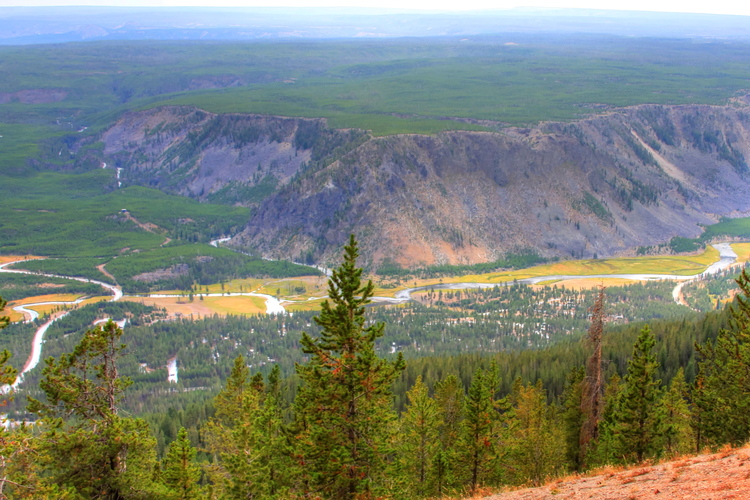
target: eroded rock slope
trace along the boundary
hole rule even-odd
[[[570,123],[545,123],[533,128],[507,128],[500,132],[448,132],[432,136],[408,135],[373,138],[361,132],[330,130],[322,120],[235,115],[219,116],[188,108],[166,108],[128,115],[103,135],[106,155],[126,170],[125,179],[202,199],[258,205],[245,230],[230,242],[234,245],[253,248],[270,257],[325,262],[335,259],[350,232],[359,236],[367,266],[388,260],[408,266],[442,263],[472,263],[492,260],[507,252],[532,249],[546,256],[604,257],[639,246],[663,243],[675,235],[693,237],[701,233],[700,224],[710,224],[722,217],[746,214],[750,208],[750,174],[746,159],[750,157],[750,108],[741,102],[729,106],[637,106]]]

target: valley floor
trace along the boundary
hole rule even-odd
[[[613,469],[596,471],[589,475],[579,477],[573,476],[556,480],[544,486],[503,493],[485,498],[485,500],[517,500],[578,499],[611,500],[637,499],[704,500],[734,499],[741,500],[750,498],[750,446],[715,453],[686,457],[653,466],[642,466],[620,471]]]

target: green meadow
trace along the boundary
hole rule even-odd
[[[113,191],[113,170],[99,169],[82,174],[38,173],[32,177],[5,177],[3,183],[0,210],[5,216],[0,219],[0,253],[22,255],[27,254],[57,257],[92,257],[113,256],[125,251],[145,250],[160,246],[167,237],[175,238],[182,237],[189,241],[208,241],[209,237],[222,235],[238,229],[247,219],[249,212],[246,208],[202,204],[187,198],[167,195],[155,190],[139,187],[131,187]],[[141,222],[149,222],[163,229],[163,234],[147,232],[120,214],[121,209],[126,209]]]
[[[652,62],[631,64],[605,59],[585,60],[576,56],[551,57],[541,51],[514,58],[512,49],[503,49],[496,58],[448,58],[429,62],[408,61],[394,69],[359,75],[350,68],[340,68],[326,76],[299,79],[293,83],[277,83],[207,92],[190,93],[153,104],[175,104],[196,106],[217,113],[241,112],[327,118],[332,126],[342,128],[355,127],[373,130],[375,136],[406,132],[431,133],[452,129],[481,130],[481,126],[443,118],[454,118],[488,120],[514,125],[530,124],[545,120],[570,120],[593,111],[594,105],[623,106],[645,103],[676,104],[694,102],[719,103],[748,81],[746,68],[729,64],[721,78],[706,74],[706,68],[673,66]]]
[[[356,127],[371,130],[376,135],[400,133],[432,133],[453,129],[482,129],[485,123],[469,123],[478,119],[520,126],[545,120],[568,120],[611,106],[624,106],[643,103],[721,103],[748,85],[750,70],[746,63],[750,45],[741,41],[678,40],[600,36],[570,36],[505,34],[465,38],[229,43],[207,42],[100,42],[0,48],[0,93],[29,89],[54,89],[66,91],[64,100],[36,104],[15,102],[0,105],[0,122],[51,126],[53,130],[71,132],[87,125],[93,132],[127,110],[166,104],[194,105],[218,113],[241,112],[291,116],[326,117],[333,127]]]

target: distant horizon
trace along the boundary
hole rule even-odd
[[[724,0],[708,3],[691,0],[683,2],[671,0],[636,0],[629,2],[618,0],[603,7],[600,2],[592,0],[511,0],[498,2],[489,0],[468,0],[461,2],[442,0],[295,0],[283,0],[283,5],[275,0],[218,0],[212,3],[205,0],[25,0],[0,0],[0,8],[49,7],[119,7],[142,8],[240,8],[244,9],[261,8],[316,8],[325,9],[346,8],[388,12],[432,12],[454,12],[526,10],[551,10],[574,9],[630,12],[750,16],[750,3],[741,3]]]

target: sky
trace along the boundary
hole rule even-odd
[[[170,7],[187,6],[228,7],[251,7],[255,6],[274,7],[368,7],[425,10],[468,10],[507,9],[517,7],[568,8],[578,8],[672,12],[682,12],[724,14],[750,16],[750,3],[746,0],[680,0],[607,0],[606,5],[600,0],[0,0],[0,7],[11,6],[49,6],[76,5],[117,6],[166,6]]]

